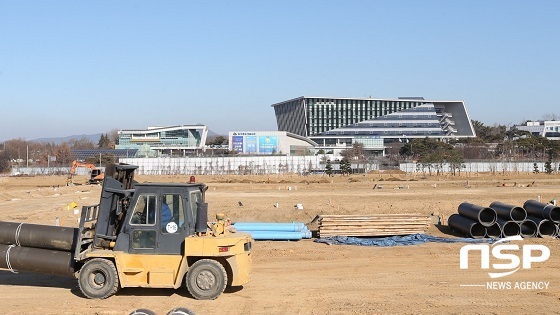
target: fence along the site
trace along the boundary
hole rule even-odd
[[[170,175],[179,174],[197,174],[216,175],[239,174],[268,174],[325,172],[325,164],[321,164],[321,156],[236,156],[234,157],[194,157],[186,158],[121,158],[120,162],[139,166],[137,174],[153,175],[166,174]],[[500,162],[485,161],[483,162],[467,162],[459,169],[455,169],[455,173],[534,173],[534,163],[536,163],[539,172],[545,172],[545,162]],[[69,174],[70,167],[13,167],[10,175],[52,175]],[[428,167],[424,167],[419,163],[400,163],[399,170],[409,173],[429,173]],[[453,173],[452,167],[445,163],[441,165],[432,164],[431,174],[442,173]],[[352,164],[353,171],[367,172],[378,169],[377,164],[369,164]],[[560,162],[552,162],[551,167],[555,172],[559,171]],[[333,163],[333,169],[338,169],[338,165]]]
[[[301,174],[318,170],[323,170],[325,166],[320,164],[321,157],[317,156],[238,156],[234,157],[210,157],[168,158],[121,158],[120,162],[139,166],[137,173],[146,175],[187,174],[222,175],[231,174],[252,174],[256,175],[261,174],[296,173]]]
[[[462,164],[464,166],[459,169],[455,169],[456,173],[460,172],[475,173],[532,173],[535,169],[535,163],[540,173],[541,172],[545,172],[545,162],[515,162],[486,161],[482,162],[466,162]],[[422,167],[422,164],[418,163],[400,163],[400,170],[409,173],[418,173],[429,172],[428,167]],[[439,166],[439,172],[448,173],[453,173],[453,168],[448,164],[445,163],[441,165],[432,164],[432,173],[437,172]],[[560,163],[556,162],[551,164],[551,168],[555,171],[559,170]]]

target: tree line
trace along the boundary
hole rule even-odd
[[[57,144],[53,142],[47,142],[29,141],[21,138],[8,140],[0,144],[0,172],[4,172],[9,171],[12,165],[19,164],[45,167],[48,165],[53,166],[70,166],[74,158],[72,154],[72,150],[83,149],[90,149],[103,148],[114,149],[118,141],[118,130],[114,129],[106,133],[102,133],[98,142],[96,143],[85,137],[74,139]]]
[[[476,134],[475,138],[452,140],[445,142],[430,138],[414,139],[403,139],[393,146],[397,149],[389,153],[388,159],[392,159],[396,161],[415,161],[419,170],[432,174],[438,174],[443,168],[444,164],[450,165],[453,174],[460,173],[466,161],[481,160],[504,160],[512,162],[519,161],[545,161],[545,167],[544,172],[550,174],[556,171],[552,166],[552,162],[557,162],[560,157],[560,141],[552,140],[524,131],[502,125],[488,126],[479,121],[473,120],[472,123]],[[340,163],[340,172],[347,175],[349,161],[357,164],[369,162],[372,158],[366,154],[361,143],[354,143],[353,147],[341,152],[342,160],[336,163]],[[328,175],[333,174],[332,165],[325,164]]]

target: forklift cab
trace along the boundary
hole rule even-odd
[[[203,184],[170,184],[160,183],[156,184],[146,183],[141,184],[137,183],[122,227],[120,235],[117,239],[114,250],[135,254],[173,254],[182,255],[184,250],[184,239],[195,232],[195,227],[197,212],[197,203],[204,203],[204,193],[207,187]]]

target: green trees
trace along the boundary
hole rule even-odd
[[[98,142],[98,148],[109,148],[109,144],[110,142],[108,135],[102,133]]]
[[[347,159],[345,158],[340,161],[340,170],[343,175],[348,175],[352,173],[352,170],[350,161]]]
[[[2,173],[8,171],[10,168],[10,161],[7,152],[4,150],[0,150],[0,173]]]
[[[507,126],[503,125],[486,126],[481,122],[476,120],[472,120],[471,122],[475,131],[477,137],[481,139],[485,143],[502,143],[504,139],[506,135]]]
[[[325,172],[329,177],[333,175],[333,169],[332,165],[330,161],[327,161],[326,163]]]
[[[228,138],[224,136],[220,135],[218,135],[214,137],[208,137],[206,143],[208,145],[227,145],[228,143]]]
[[[545,162],[545,170],[546,174],[550,174],[549,175],[553,173],[552,162],[550,159]]]

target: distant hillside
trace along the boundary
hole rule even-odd
[[[68,142],[71,140],[78,140],[83,138],[87,138],[95,144],[97,144],[98,143],[101,136],[101,133],[97,134],[93,134],[87,135],[86,134],[80,135],[74,135],[65,137],[49,138],[42,138],[31,140],[32,141],[36,142],[49,143],[53,143],[57,145],[61,144],[63,142]]]
[[[208,128],[208,132],[207,137],[214,137],[220,135],[216,133],[209,129]]]
[[[101,132],[97,134],[93,134],[87,135],[88,134],[78,135],[74,135],[65,137],[49,138],[41,138],[30,140],[30,141],[46,143],[53,143],[57,145],[61,144],[63,142],[68,142],[73,139],[78,140],[84,138],[84,137],[96,144],[98,143],[101,136]],[[215,137],[219,135],[211,130],[208,130],[208,134],[207,136],[208,138]],[[223,136],[227,137],[227,133]]]

